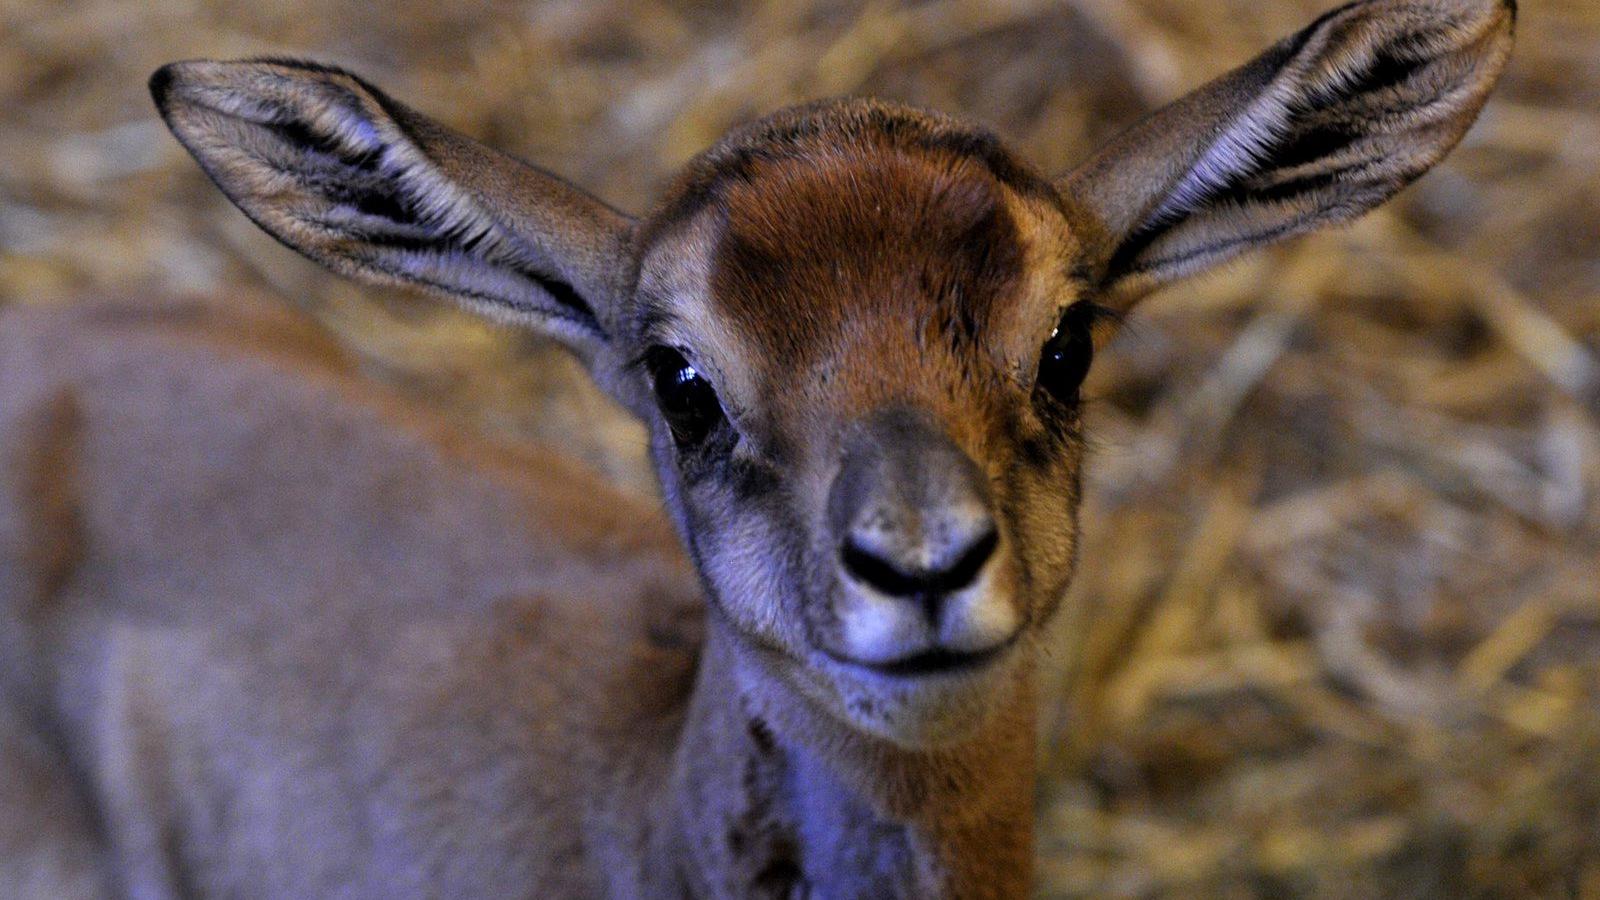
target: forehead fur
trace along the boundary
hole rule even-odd
[[[749,182],[760,163],[798,157],[893,148],[915,153],[968,159],[988,170],[996,180],[1025,196],[1059,204],[1059,196],[1047,179],[1010,153],[993,133],[932,111],[923,111],[868,98],[822,100],[785,109],[735,129],[692,160],[668,192],[645,234],[658,233],[720,199],[727,185]]]
[[[827,338],[909,338],[922,351],[937,343],[948,354],[983,332],[996,299],[1014,293],[1027,265],[1027,224],[1017,222],[1014,206],[1060,208],[1054,188],[1007,153],[992,135],[939,116],[866,100],[832,101],[786,110],[734,132],[691,164],[645,232],[646,246],[677,223],[698,222],[692,231],[704,235],[707,269],[693,296],[646,298],[672,306],[708,304],[712,309],[643,309],[644,319],[696,316],[731,324],[760,364],[803,365],[815,356],[845,349]],[[873,322],[892,326],[888,335]]]
[[[1024,265],[1022,241],[999,185],[987,169],[967,158],[913,155],[897,148],[865,153],[836,152],[825,156],[764,161],[755,165],[751,182],[730,185],[724,197],[722,226],[712,260],[709,303],[758,343],[766,355],[794,366],[819,349],[817,337],[838,334],[852,323],[870,327],[873,322],[919,323],[951,342],[972,341],[982,331],[993,299],[1012,291]]]

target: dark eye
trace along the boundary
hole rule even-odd
[[[675,438],[681,446],[694,446],[704,440],[723,418],[723,413],[714,390],[709,383],[679,351],[664,346],[650,350],[647,360],[658,404]]]
[[[1068,307],[1042,351],[1039,367],[1037,385],[1061,403],[1070,406],[1077,402],[1080,388],[1089,370],[1093,357],[1092,325],[1094,318],[1093,308],[1088,304],[1081,303]]]

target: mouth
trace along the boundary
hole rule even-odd
[[[945,648],[933,648],[884,662],[869,662],[826,651],[829,657],[852,668],[896,679],[915,679],[951,675],[969,674],[986,668],[996,662],[1014,645],[1021,635],[1021,629],[1002,643],[980,651],[969,652],[952,650]]]

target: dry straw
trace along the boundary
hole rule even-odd
[[[1600,5],[1588,0],[1524,2],[1518,47],[1504,87],[1453,158],[1391,206],[1348,230],[1303,241],[1151,300],[1098,364],[1083,571],[1061,624],[1066,646],[1043,740],[1052,773],[1040,793],[1042,892],[1050,896],[1600,896],[1600,169]],[[267,292],[310,309],[390,378],[479,427],[559,441],[628,483],[647,484],[638,431],[600,403],[554,352],[401,297],[360,292],[333,281],[260,236],[222,201],[159,128],[142,90],[144,74],[170,58],[290,53],[344,62],[466,131],[538,160],[625,206],[640,207],[664,174],[736,120],[819,94],[872,92],[986,120],[1049,168],[1060,168],[1133,117],[1297,27],[1322,5],[1294,0],[1118,0],[880,3],[575,0],[537,4],[85,0],[74,4],[0,1],[0,303],[67,303],[89,291]]]

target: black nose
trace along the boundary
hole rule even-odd
[[[898,597],[934,599],[961,590],[974,582],[998,545],[998,532],[991,521],[986,516],[967,540],[940,547],[930,565],[921,565],[920,560],[911,561],[889,549],[860,540],[854,533],[847,538],[842,549],[842,564],[851,576],[885,594]]]
[[[849,578],[886,596],[913,599],[924,606],[930,618],[936,619],[940,598],[974,584],[996,550],[1000,537],[993,517],[987,479],[969,456],[930,418],[911,410],[884,410],[860,422],[845,441],[843,457],[828,500],[829,525],[840,548],[842,570]]]

